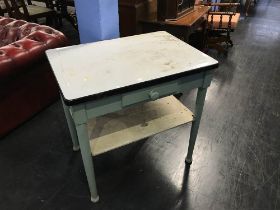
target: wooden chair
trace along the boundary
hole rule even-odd
[[[0,16],[4,16],[6,14],[4,13],[8,13],[7,12],[6,6],[4,0],[0,0]]]
[[[0,0],[0,16],[4,16],[6,7],[4,1],[2,0]]]
[[[57,26],[57,15],[55,11],[51,8],[41,6],[33,5],[31,1],[32,0],[27,0],[26,2],[23,0],[4,0],[6,8],[10,17],[18,19],[23,19],[27,21],[36,22],[37,22],[38,18],[45,18],[47,19],[47,23],[49,23],[49,22],[54,25]]]
[[[54,4],[57,12],[59,13],[61,18],[60,19],[61,25],[62,23],[61,19],[64,18],[69,22],[70,22],[72,26],[76,29],[78,29],[77,20],[76,12],[75,9],[75,5],[74,0],[51,0]],[[73,9],[70,9],[71,8]]]
[[[34,1],[41,2],[45,2],[47,6],[48,7],[56,11],[58,16],[59,24],[61,27],[62,25],[62,19],[64,18],[71,23],[72,26],[76,29],[78,28],[77,23],[77,19],[75,9],[75,5],[74,0],[36,0]]]
[[[249,17],[249,12],[253,6],[254,8],[257,3],[257,0],[246,0],[245,3],[245,7],[244,5],[245,9],[245,12],[244,10],[246,18],[248,15]]]
[[[208,48],[212,48],[217,50],[218,52],[223,53],[226,55],[228,51],[227,50],[228,46],[233,46],[233,43],[231,39],[230,34],[236,28],[240,17],[240,13],[237,12],[237,8],[238,8],[240,4],[231,2],[229,3],[216,3],[208,2],[208,4],[207,5],[212,7],[212,9],[208,12],[208,16],[207,39],[207,44]],[[225,47],[221,45],[226,44],[226,47]]]

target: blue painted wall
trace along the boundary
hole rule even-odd
[[[118,0],[75,0],[75,4],[78,22],[79,33],[80,37],[80,43],[86,43],[100,41],[102,40],[115,38],[119,37],[119,27],[118,4]]]

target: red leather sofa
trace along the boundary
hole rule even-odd
[[[17,20],[0,16],[0,138],[38,112],[56,100],[59,95],[59,90],[49,64],[46,58],[45,52],[47,49],[61,47],[67,45],[67,39],[62,33],[49,27],[27,22],[22,20]]]

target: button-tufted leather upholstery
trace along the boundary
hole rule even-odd
[[[67,40],[62,33],[49,27],[27,22],[22,20],[17,20],[0,16],[0,137],[10,130],[18,125],[50,103],[58,97],[58,89],[49,65],[46,59],[45,52],[47,49],[65,46],[67,44]]]

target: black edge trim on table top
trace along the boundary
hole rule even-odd
[[[177,79],[194,73],[199,73],[205,71],[214,69],[218,67],[219,63],[204,67],[203,67],[185,72],[180,73],[169,76],[164,77],[136,84],[134,85],[127,86],[120,88],[100,93],[92,95],[86,96],[72,100],[69,100],[65,98],[61,89],[59,85],[61,94],[65,104],[68,106],[76,105],[80,103],[86,102],[86,101],[99,99],[114,95],[118,95],[127,92],[133,91],[150,86],[156,85],[163,82],[167,82],[171,80]]]

